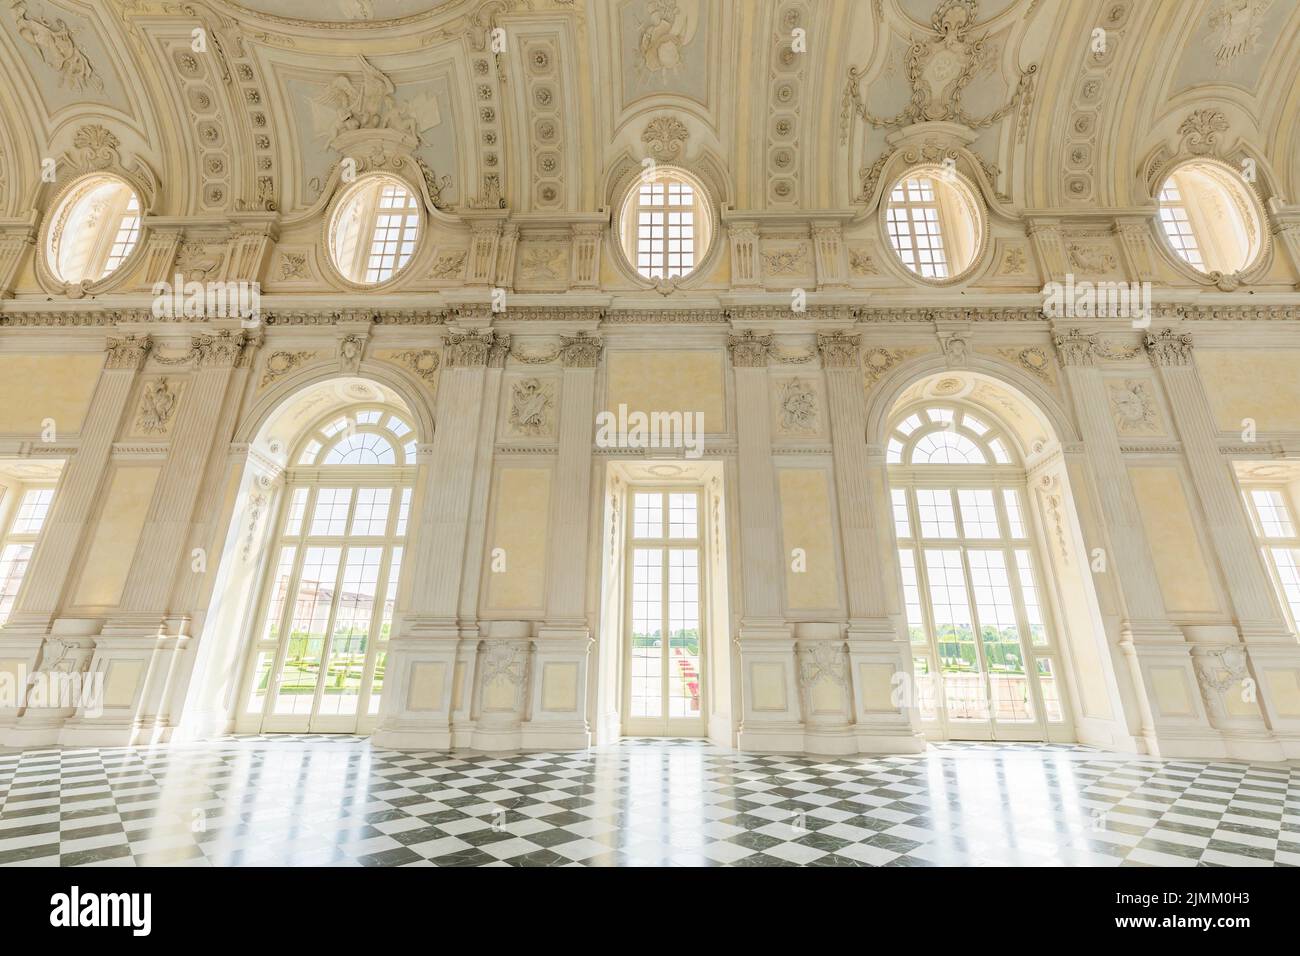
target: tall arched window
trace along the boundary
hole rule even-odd
[[[931,735],[963,739],[1070,739],[1058,645],[1051,626],[1031,514],[1026,501],[1026,479],[1015,442],[989,413],[958,403],[929,403],[906,409],[894,422],[886,451],[908,629],[912,645],[918,707]]]
[[[308,430],[291,457],[265,584],[240,721],[240,730],[295,732],[363,732],[370,729],[378,712],[411,503],[416,454],[416,435],[402,413],[387,406],[363,406],[330,415]]]

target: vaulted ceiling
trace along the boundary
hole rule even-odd
[[[288,222],[314,213],[355,129],[388,128],[414,138],[426,178],[447,210],[505,204],[516,217],[570,217],[607,207],[619,178],[650,154],[713,170],[724,200],[734,210],[846,210],[869,191],[871,168],[894,130],[918,119],[959,120],[976,134],[970,146],[1010,209],[1124,208],[1141,204],[1145,163],[1188,132],[1179,128],[1195,109],[1214,108],[1228,125],[1198,133],[1250,144],[1273,195],[1290,204],[1300,190],[1300,3],[1284,0],[476,0],[0,0],[0,217],[26,220],[42,200],[42,159],[62,155],[88,121],[105,126],[157,179],[156,216],[223,218],[241,211],[276,211]],[[922,70],[908,52],[917,42],[928,45]]]

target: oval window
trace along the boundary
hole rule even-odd
[[[139,197],[127,183],[115,176],[96,175],[86,177],[73,185],[55,211],[48,239],[47,262],[52,272],[60,281],[70,284],[93,282],[107,277],[117,270],[135,248],[139,240],[141,228],[141,209]]]
[[[927,280],[942,281],[958,277],[969,269],[978,256],[983,225],[982,215],[973,193],[955,174],[943,167],[921,167],[910,171],[893,186],[885,206],[885,227],[892,248],[902,265],[915,275]]]
[[[392,176],[372,175],[357,181],[343,195],[331,220],[328,245],[332,262],[340,274],[349,282],[360,285],[378,285],[394,277],[406,266],[413,254],[420,232],[421,217],[417,199],[405,182]]]

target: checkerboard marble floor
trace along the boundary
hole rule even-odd
[[[396,753],[373,750],[363,738],[233,737],[203,744],[0,754],[0,865],[246,865],[783,866],[1069,865],[1076,866],[1300,865],[1300,766],[1137,758],[1060,745],[942,744],[918,755],[843,758],[745,755],[694,740],[631,739],[583,754]]]

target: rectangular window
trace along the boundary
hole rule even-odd
[[[1248,487],[1245,493],[1245,500],[1258,539],[1261,545],[1261,555],[1272,579],[1284,613],[1294,633],[1300,633],[1300,537],[1297,533],[1294,505],[1287,489],[1280,487]]]
[[[7,534],[0,549],[0,625],[7,621],[13,610],[37,543],[53,502],[54,488],[28,488],[23,491],[16,508]]]

